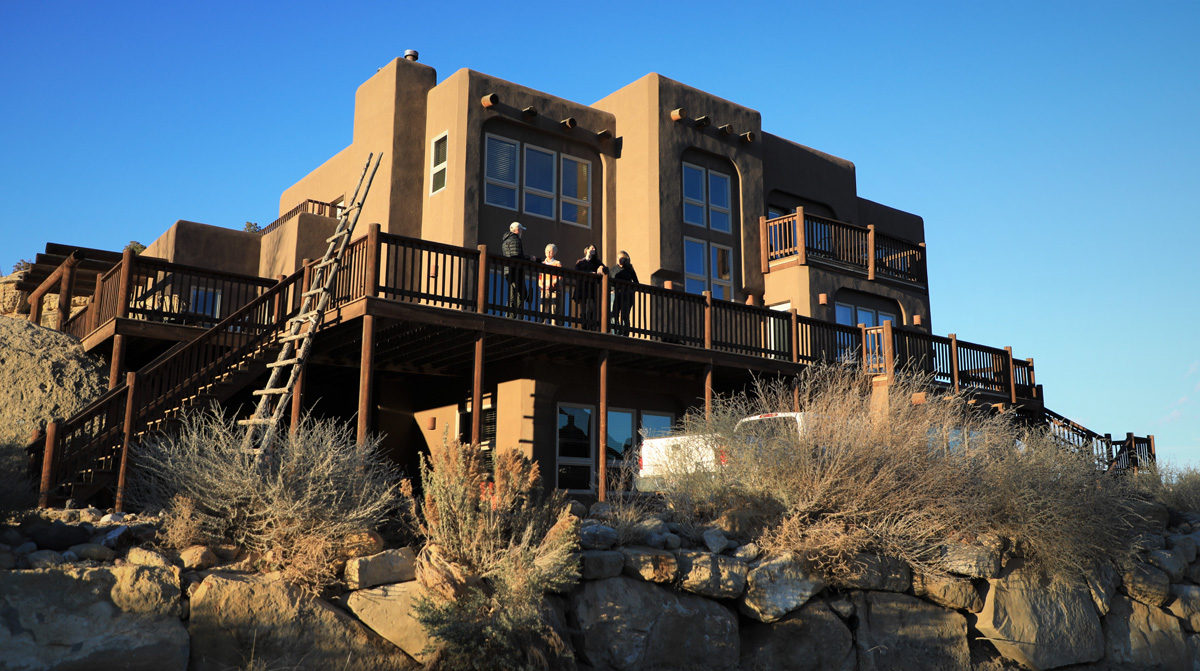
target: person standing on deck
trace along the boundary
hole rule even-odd
[[[584,328],[596,328],[589,325],[599,317],[596,309],[598,289],[586,284],[581,284],[576,293],[580,308],[580,316],[583,320]],[[584,250],[584,256],[575,263],[575,270],[599,275],[608,273],[608,268],[599,260],[595,245],[588,245]],[[602,299],[607,300],[607,295]]]
[[[635,302],[635,294],[634,290],[624,286],[618,286],[614,293],[613,307],[616,314],[616,327],[613,331],[618,335],[628,335],[631,326],[630,314]],[[619,268],[613,279],[634,284],[640,284],[627,252],[623,250],[618,253],[617,264]]]
[[[527,288],[525,284],[525,278],[524,267],[506,264],[504,272],[508,285],[508,304],[510,317],[518,317],[517,310],[523,309],[527,300]],[[510,225],[509,230],[504,236],[502,242],[502,252],[505,258],[512,259],[529,260],[523,250],[521,234],[527,228],[514,220]]]
[[[561,314],[562,310],[559,304],[559,275],[544,272],[539,274],[538,281],[542,303],[541,310],[552,315],[547,321],[552,324],[557,324],[558,322],[553,315]],[[545,246],[544,265],[561,268],[563,264],[556,258],[557,246],[551,243]]]

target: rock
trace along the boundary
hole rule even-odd
[[[748,543],[739,547],[738,547],[734,554],[734,557],[742,561],[750,562],[758,558],[761,553],[760,548],[754,543]]]
[[[970,580],[946,578],[935,578],[918,575],[913,578],[912,584],[914,594],[944,607],[976,613],[983,609],[984,601],[978,591]]]
[[[74,563],[82,560],[75,552],[69,550],[62,553],[61,557],[64,563]]]
[[[568,612],[579,632],[575,648],[577,655],[597,671],[645,669],[701,669],[717,671],[735,671],[739,665],[738,617],[728,609],[715,601],[693,595],[676,593],[654,584],[621,576],[604,580],[583,582],[568,598]]]
[[[379,585],[411,581],[416,578],[415,555],[409,547],[391,550],[387,550],[372,556],[352,559],[347,562],[344,575],[348,588],[354,590],[370,588]]]
[[[126,516],[124,513],[114,512],[103,515],[99,521],[102,524],[121,524],[125,522]]]
[[[426,593],[416,580],[351,592],[346,599],[346,606],[360,621],[422,664],[428,662],[439,642],[429,636],[412,611],[413,604]]]
[[[749,617],[764,622],[772,622],[797,609],[826,586],[825,580],[809,561],[790,553],[766,559],[748,572],[746,593],[739,603],[740,610]]]
[[[839,586],[849,589],[902,592],[908,591],[912,583],[911,569],[904,560],[867,553],[860,553],[850,562],[848,572],[837,575],[836,581]]]
[[[1169,520],[1169,513],[1165,505],[1156,502],[1148,501],[1126,500],[1125,505],[1129,510],[1134,515],[1144,521],[1147,526],[1155,530],[1160,531],[1165,529]]]
[[[103,511],[90,507],[86,509],[80,510],[80,521],[94,523],[99,521],[104,515]]]
[[[1097,566],[1085,576],[1086,582],[1099,615],[1103,617],[1109,610],[1112,597],[1116,594],[1120,578],[1116,570],[1111,564],[1104,563]]]
[[[1122,578],[1126,593],[1132,598],[1148,605],[1157,607],[1164,605],[1170,596],[1170,581],[1166,573],[1152,566],[1139,562],[1134,562],[1132,570],[1126,571]]]
[[[60,565],[65,561],[60,553],[53,550],[40,550],[26,555],[26,559],[31,569],[41,569],[52,568]]]
[[[27,555],[36,551],[37,551],[38,547],[34,542],[26,542],[18,545],[12,551],[14,555],[21,556]]]
[[[612,504],[605,502],[595,502],[589,509],[588,517],[599,519],[606,519],[612,515],[613,509]]]
[[[1197,562],[1190,565],[1187,571],[1186,576],[1189,581],[1196,584],[1200,584],[1200,562]]]
[[[723,599],[730,599],[740,597],[745,588],[748,566],[744,563],[730,557],[700,551],[687,550],[678,552],[679,585],[681,589],[712,598]]]
[[[680,536],[674,533],[669,533],[663,535],[664,542],[663,549],[670,551],[679,550],[682,544],[682,540]]]
[[[745,622],[740,629],[741,669],[769,669],[773,671],[855,671],[857,666],[853,637],[846,625],[821,600],[813,600],[791,614],[773,623]]]
[[[8,528],[0,532],[0,542],[11,547],[16,547],[26,542],[25,539],[20,532],[12,528]]]
[[[132,541],[129,533],[129,527],[125,526],[119,526],[105,533],[100,543],[114,549],[121,545],[129,545]]]
[[[1066,665],[1098,661],[1104,653],[1104,642],[1099,620],[1089,590],[1082,584],[1053,588],[1031,571],[1019,569],[1009,572],[1004,578],[991,580],[984,607],[978,615],[975,627],[988,638],[1003,656],[1035,669],[1048,669]]]
[[[847,620],[854,615],[854,604],[848,593],[838,593],[831,595],[826,595],[824,600],[831,610],[843,620]]]
[[[581,527],[580,532],[580,547],[584,550],[607,550],[613,547],[617,542],[618,538],[618,534],[616,530],[608,526],[601,524],[594,524]]]
[[[670,531],[665,522],[656,518],[648,518],[639,521],[628,528],[627,537],[630,545],[642,545],[661,548],[665,545],[665,537]]]
[[[636,545],[662,550],[666,548],[666,536],[669,534],[650,533],[639,535],[635,542]]]
[[[631,547],[622,547],[618,550],[623,556],[623,573],[628,576],[651,582],[668,583],[675,579],[678,569],[678,564],[675,556],[668,552],[646,547],[635,546]]]
[[[267,660],[272,667],[294,671],[325,671],[329,669],[354,669],[358,671],[380,671],[415,668],[415,663],[393,645],[340,610],[318,598],[306,596],[284,582],[263,577],[213,573],[206,577],[191,596],[188,629],[191,639],[190,671],[222,671],[240,668],[251,658]]]
[[[1161,610],[1118,595],[1113,600],[1111,610],[1105,618],[1103,628],[1106,645],[1105,659],[1109,664],[1136,665],[1153,668],[1168,669],[1183,669],[1190,666],[1190,653],[1188,643],[1177,619]]]
[[[1167,537],[1167,549],[1171,550],[1182,556],[1185,563],[1189,564],[1195,561],[1197,553],[1197,546],[1196,539],[1189,535],[1178,534]]]
[[[347,535],[342,544],[341,555],[347,559],[351,559],[373,555],[383,551],[385,544],[381,535],[373,530],[363,529]]]
[[[180,560],[185,570],[204,570],[210,568],[216,564],[217,560],[216,556],[208,547],[201,545],[194,545],[184,550],[180,553]]]
[[[967,637],[967,621],[963,615],[927,603],[908,595],[884,592],[852,592],[859,623],[855,638],[859,671],[905,670],[914,668],[914,662],[919,659],[919,668],[925,670],[958,670],[971,668]]]
[[[588,513],[587,506],[580,502],[575,500],[568,501],[568,512],[573,516],[582,519],[587,517]]]
[[[945,549],[941,560],[942,566],[946,571],[968,577],[991,579],[999,575],[1001,568],[1002,548],[994,545],[966,544],[949,544]]]
[[[1149,551],[1166,549],[1166,539],[1159,533],[1144,532],[1139,534],[1135,542],[1136,546],[1142,550]]]
[[[1158,568],[1168,575],[1170,582],[1176,583],[1181,581],[1188,567],[1188,563],[1184,560],[1182,554],[1167,550],[1156,550],[1148,553],[1146,557],[1148,563]]]
[[[180,619],[180,597],[176,571],[133,566],[88,568],[72,566],[53,571],[0,571],[0,616],[6,624],[0,628],[0,669],[93,669],[118,668],[139,671],[186,671],[190,639]]]
[[[125,558],[128,563],[135,565],[169,568],[172,564],[163,556],[153,551],[138,547],[133,547],[129,549]]]
[[[72,546],[69,551],[72,552],[80,558],[104,562],[112,561],[115,557],[115,552],[110,548],[99,544],[87,543],[79,545]]]
[[[53,524],[34,527],[31,533],[32,540],[40,549],[61,552],[66,551],[72,546],[88,542],[90,534],[84,529],[78,526],[68,525],[56,520]]]
[[[236,561],[242,552],[242,548],[234,544],[223,544],[215,545],[210,548],[220,563],[227,563]]]
[[[2,552],[0,555],[0,570],[10,570],[16,567],[17,560],[16,555],[10,552]]]
[[[621,552],[605,550],[585,550],[580,553],[580,575],[585,580],[598,580],[617,576],[621,574],[624,566],[624,556]]]
[[[702,538],[709,551],[715,554],[719,554],[724,551],[729,543],[723,532],[717,529],[709,529],[703,533]]]
[[[1183,625],[1188,632],[1200,632],[1200,587],[1192,585],[1170,585],[1172,597],[1167,606],[1167,611],[1181,620]]]

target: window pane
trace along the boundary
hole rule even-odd
[[[434,173],[432,177],[432,191],[438,191],[445,187],[446,183],[446,169],[442,168]]]
[[[685,281],[685,290],[687,293],[698,294],[696,295],[702,294],[707,290],[706,281],[688,278]]]
[[[554,193],[554,156],[550,154],[531,147],[526,147],[525,158],[525,187],[549,193]]]
[[[448,137],[442,137],[435,141],[433,155],[433,165],[436,166],[446,163],[447,157]]]
[[[562,204],[562,220],[568,222],[585,226],[589,226],[588,213],[589,207],[563,201]]]
[[[515,188],[502,186],[496,184],[488,183],[485,186],[485,203],[513,209],[517,209],[517,193]]]
[[[665,436],[670,432],[673,424],[673,417],[669,415],[659,414],[643,413],[641,419],[642,433],[645,437],[650,438]]]
[[[731,232],[731,226],[729,213],[713,209],[709,211],[710,223],[710,227],[714,230],[727,233]]]
[[[772,206],[768,208],[768,218],[771,219],[781,217],[790,214],[794,213],[794,211],[790,212],[781,208]]]
[[[487,178],[494,179],[515,184],[517,180],[517,143],[493,137],[487,137],[486,169],[485,173]]]
[[[591,484],[591,467],[582,465],[560,465],[558,468],[558,488],[565,489],[586,490],[590,488]]]
[[[868,327],[872,327],[877,325],[875,318],[875,314],[872,310],[860,307],[856,309],[858,323],[860,323]]]
[[[731,296],[731,291],[726,287],[714,282],[712,286],[712,295],[714,299],[726,300],[730,300]]]
[[[554,218],[554,198],[539,195],[529,192],[525,192],[525,211],[529,213],[549,218]]]
[[[684,165],[683,192],[684,198],[704,202],[704,177],[703,170],[690,166]]]
[[[586,202],[589,198],[589,178],[588,173],[590,165],[585,162],[575,160],[564,156],[562,160],[562,194],[567,197]]]
[[[835,304],[836,323],[846,325],[853,326],[857,325],[854,319],[854,310],[852,306],[838,303],[839,304]]]
[[[590,420],[592,412],[590,408],[560,407],[558,418],[558,433],[559,457],[591,459]]]
[[[703,276],[707,276],[705,261],[705,243],[686,239],[684,241],[685,265],[685,274]]]
[[[725,176],[710,172],[709,175],[709,201],[712,206],[728,210],[730,207],[729,178]]]
[[[889,320],[892,322],[893,326],[897,326],[901,325],[897,319],[895,315],[883,312],[879,312],[878,317],[879,325],[882,325],[884,321]]]
[[[703,206],[686,202],[684,204],[684,222],[700,226],[705,226],[704,214],[706,209]]]
[[[621,459],[633,447],[634,433],[633,427],[634,417],[633,412],[617,410],[609,410],[608,415],[608,424],[607,429],[608,435],[606,441],[608,459]]]
[[[714,245],[712,248],[712,275],[713,279],[720,280],[731,281],[731,249],[719,247]]]

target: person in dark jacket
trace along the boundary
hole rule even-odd
[[[616,325],[613,332],[618,335],[628,335],[631,325],[630,316],[635,300],[635,291],[630,287],[618,284],[614,293],[613,308],[616,315]],[[627,252],[623,250],[619,252],[617,261],[618,269],[613,279],[634,284],[640,283]]]
[[[515,264],[505,264],[504,274],[508,284],[508,297],[509,317],[518,317],[517,309],[523,309],[527,300],[528,292],[526,285],[524,268]],[[521,234],[527,228],[515,221],[510,224],[509,230],[504,236],[502,242],[502,252],[505,258],[512,259],[529,260],[523,250]]]
[[[580,313],[585,328],[594,329],[598,319],[597,304],[597,289],[592,285],[581,282],[576,291],[576,299],[579,305]],[[607,267],[600,261],[594,245],[588,245],[584,250],[584,256],[575,263],[575,270],[598,275],[608,273]]]

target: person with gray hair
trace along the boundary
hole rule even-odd
[[[563,312],[560,302],[559,291],[560,275],[553,271],[540,273],[538,281],[541,297],[541,312],[551,315],[546,321],[557,326],[558,321],[553,316]],[[556,268],[562,268],[562,263],[556,258],[557,247],[552,243],[546,245],[545,250],[544,265]]]
[[[504,273],[508,286],[508,303],[510,317],[518,317],[518,310],[523,310],[528,297],[528,291],[525,280],[525,270],[520,264],[505,264]],[[502,242],[502,253],[506,259],[531,260],[524,254],[521,236],[526,227],[514,220],[510,225],[509,230],[504,236]]]

